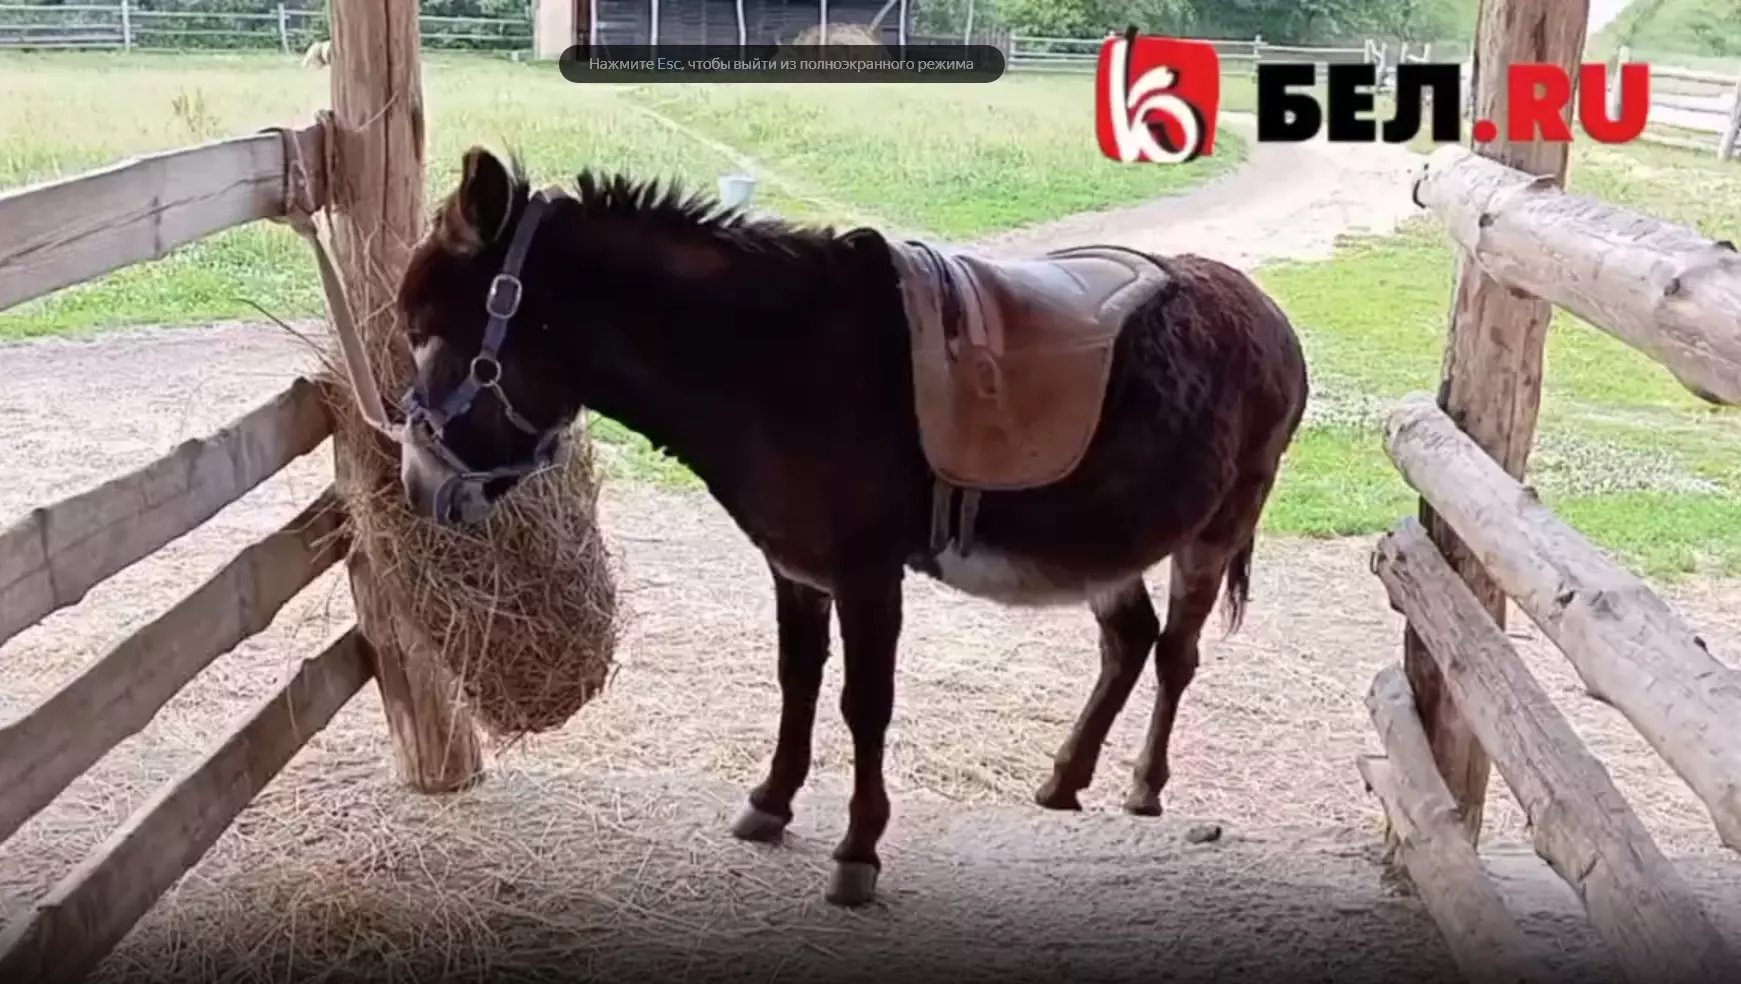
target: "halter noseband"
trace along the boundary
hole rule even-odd
[[[446,515],[456,493],[466,486],[479,486],[496,479],[529,477],[552,467],[563,423],[544,430],[536,427],[517,412],[500,385],[501,369],[498,354],[507,337],[510,323],[520,307],[524,290],[519,274],[536,229],[549,203],[546,191],[533,193],[518,223],[501,270],[491,282],[485,305],[489,318],[480,348],[471,361],[467,377],[433,408],[426,404],[412,386],[402,398],[408,426],[422,431],[430,448],[456,473],[447,477],[437,490],[434,505],[438,515]],[[508,421],[517,429],[538,439],[530,458],[489,470],[475,470],[444,442],[445,425],[468,412],[481,392],[490,391],[500,404]]]

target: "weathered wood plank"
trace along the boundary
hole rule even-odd
[[[1661,363],[1689,390],[1711,402],[1741,405],[1741,256],[1732,245],[1721,245],[1692,228],[1533,181],[1531,176],[1451,145],[1433,152],[1415,188],[1416,200],[1439,216],[1459,244],[1471,251],[1488,276],[1564,308]]]
[[[136,158],[76,176],[0,192],[0,310],[127,266],[164,257],[176,248],[232,226],[284,214],[286,162],[282,138],[276,133],[259,133]],[[319,126],[296,131],[312,170],[322,159]]]
[[[1579,895],[1592,922],[1629,979],[1640,984],[1741,980],[1741,965],[1674,865],[1662,854],[1599,760],[1585,746],[1470,590],[1449,567],[1420,524],[1406,518],[1375,547],[1374,567],[1390,596],[1427,645],[1452,696],[1530,818],[1536,850]],[[1496,473],[1499,469],[1471,446],[1470,452]],[[1455,512],[1442,512],[1456,527]]]
[[[1725,844],[1741,851],[1741,678],[1741,672],[1716,661],[1682,619],[1638,578],[1616,565],[1480,452],[1423,393],[1403,399],[1387,420],[1387,451],[1402,473],[1473,550],[1494,579],[1564,652],[1592,695],[1618,709],[1704,801]]]
[[[267,627],[286,603],[345,554],[343,508],[330,488],[284,527],[246,548],[215,575],[159,617],[136,631],[38,706],[0,728],[0,842],[4,841],[121,741],[145,728],[164,705],[214,659]]]
[[[1461,251],[1439,395],[1441,404],[1471,438],[1510,474],[1523,477],[1537,424],[1544,346],[1553,308],[1542,300],[1516,294],[1484,273],[1469,253]],[[1508,66],[1517,62],[1557,64],[1575,78],[1583,47],[1588,0],[1481,0],[1476,29],[1472,118],[1497,123],[1500,139],[1481,145],[1479,153],[1506,166],[1563,183],[1569,144],[1508,140]],[[1488,759],[1438,682],[1436,665],[1411,630],[1405,630],[1403,663],[1442,774],[1458,802],[1467,836],[1474,843],[1481,829],[1490,770]],[[1505,622],[1505,598],[1423,501],[1418,512],[1438,545],[1500,626]],[[1569,102],[1560,115],[1569,122],[1574,103]]]
[[[390,0],[358,0],[331,6],[332,63],[330,67],[336,160],[331,206],[333,255],[365,346],[376,353],[392,350],[386,341],[400,333],[394,297],[411,248],[422,233],[425,150],[417,5]],[[458,701],[458,691],[430,645],[376,585],[366,542],[349,557],[350,582],[360,625],[374,649],[376,682],[381,692],[400,777],[415,790],[436,794],[466,787],[480,779],[484,765],[476,728]],[[360,428],[354,440],[344,428],[334,443],[335,473],[341,488],[398,497],[397,451],[372,429]],[[399,392],[409,374],[409,359],[383,365],[377,358],[383,392]],[[354,394],[348,394],[342,412],[355,413]]]
[[[1438,772],[1426,734],[1420,724],[1405,674],[1398,665],[1379,672],[1366,700],[1386,754],[1360,758],[1358,766],[1369,787],[1378,795],[1398,836],[1398,857],[1408,872],[1460,971],[1471,983],[1546,981],[1538,958],[1482,866],[1475,849],[1464,836],[1456,803]]]
[[[1741,75],[1738,75],[1729,93],[1729,110],[1720,135],[1717,153],[1720,160],[1728,160],[1735,156],[1737,143],[1741,138]]]
[[[90,589],[193,529],[285,467],[289,462],[316,449],[332,430],[323,387],[300,377],[287,389],[209,437],[185,441],[175,451],[135,471],[31,513],[0,533],[0,644],[59,609],[78,603]]]
[[[367,646],[353,626],[311,659],[220,741],[203,760],[177,780],[165,785],[96,851],[55,886],[29,916],[15,921],[0,940],[0,980],[69,984],[90,971],[186,872],[196,865],[224,831],[311,738],[328,723],[369,678]]]

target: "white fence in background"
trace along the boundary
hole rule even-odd
[[[1367,63],[1379,66],[1379,87],[1388,87],[1393,79],[1395,64],[1404,59],[1413,62],[1430,60],[1432,44],[1399,43],[1393,48],[1390,43],[1366,39],[1360,45],[1338,46],[1273,45],[1258,36],[1249,40],[1231,39],[1209,39],[1217,50],[1224,74],[1255,74],[1257,65],[1267,63],[1311,63],[1321,67],[1342,63]],[[1014,35],[1009,38],[1006,55],[1011,69],[1093,73],[1100,48],[1106,38],[1066,38]]]
[[[327,10],[278,6],[274,12],[151,11],[122,0],[112,4],[50,5],[0,2],[0,49],[115,49],[222,50],[275,49],[291,54],[328,37]],[[1721,159],[1736,159],[1741,135],[1741,73],[1729,75],[1653,63],[1651,113],[1642,141],[1716,154]],[[1377,65],[1378,89],[1392,89],[1396,64],[1432,61],[1432,44],[1389,43],[1366,39],[1360,45],[1314,46],[1272,44],[1260,36],[1249,39],[1213,39],[1225,74],[1255,76],[1258,64],[1310,63],[1324,68],[1331,64],[1364,63]],[[1093,74],[1103,38],[1066,38],[974,31],[970,21],[961,39],[1003,47],[1010,71]],[[423,43],[430,48],[530,52],[533,44],[533,19],[425,15],[420,18]],[[1629,60],[1630,52],[1623,46],[1610,63],[1609,113],[1618,112],[1617,62]],[[1469,64],[1464,60],[1465,116],[1470,108]],[[927,37],[912,40],[938,44],[946,39]]]
[[[329,38],[327,8],[297,9],[280,4],[273,12],[159,11],[140,9],[136,4],[123,0],[119,3],[55,5],[0,3],[0,49],[242,50],[275,48],[286,53],[303,51],[309,44]],[[428,47],[485,50],[529,50],[532,42],[532,19],[425,15],[420,18],[423,44]]]
[[[1741,133],[1741,71],[1729,74],[1654,64],[1650,64],[1651,100],[1647,128],[1639,139],[1646,142],[1716,154],[1720,160],[1736,159],[1738,137]],[[1618,116],[1620,92],[1615,64],[1630,60],[1630,50],[1622,45],[1609,64],[1608,115]]]

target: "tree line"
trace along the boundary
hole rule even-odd
[[[1309,44],[1368,37],[1402,41],[1465,41],[1473,35],[1477,0],[973,0],[975,24],[1004,26],[1019,34],[1060,37],[1094,37],[1133,25],[1145,33],[1247,39],[1258,36],[1275,43]],[[927,12],[949,20],[964,18],[967,0],[914,0],[921,5],[921,16],[932,21]]]
[[[1370,37],[1404,41],[1463,41],[1472,36],[1477,0],[972,0],[974,24],[984,28],[1005,27],[1019,34],[1061,37],[1097,37],[1133,24],[1144,32],[1245,39],[1260,35],[1270,42],[1305,44]],[[529,19],[533,0],[419,0],[421,13],[432,16],[466,16]],[[280,0],[131,0],[135,9],[211,14],[272,13]],[[923,33],[956,31],[964,24],[969,0],[913,0]],[[325,9],[322,0],[286,0],[287,7]],[[69,0],[33,0],[38,4],[63,5]],[[787,0],[808,7],[818,0]],[[679,6],[690,0],[665,0]]]

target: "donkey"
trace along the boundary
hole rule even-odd
[[[402,435],[401,485],[414,509],[440,523],[476,524],[521,480],[549,465],[564,433],[586,407],[634,429],[691,469],[767,559],[775,591],[781,712],[771,764],[732,829],[741,840],[777,841],[811,767],[813,722],[829,646],[829,618],[837,611],[846,667],[840,707],[854,746],[848,829],[836,849],[827,900],[847,907],[872,901],[881,866],[877,848],[891,814],[883,774],[906,570],[1009,606],[1086,603],[1099,625],[1099,678],[1035,799],[1044,808],[1078,811],[1109,730],[1153,651],[1159,689],[1125,809],[1159,816],[1175,712],[1199,664],[1199,635],[1225,584],[1228,633],[1240,626],[1258,520],[1308,397],[1305,361],[1289,320],[1242,272],[1195,255],[1137,258],[1166,275],[1167,287],[1130,304],[1109,331],[1103,399],[1073,470],[1044,486],[983,491],[971,522],[971,550],[959,531],[939,538],[937,485],[920,416],[901,246],[872,229],[810,229],[746,215],[657,182],[582,172],[573,193],[533,193],[519,164],[475,147],[464,154],[461,183],[436,209],[428,235],[414,247],[396,299],[416,366]],[[1147,569],[1172,558],[1166,624],[1161,624],[1142,579]]]

